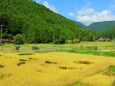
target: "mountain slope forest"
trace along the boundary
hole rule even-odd
[[[88,27],[87,26],[80,22],[74,21],[76,24],[84,28]]]
[[[94,32],[86,29],[81,28],[80,26],[75,24],[73,21],[68,19],[64,17],[59,14],[55,13],[44,6],[35,2],[31,0],[1,0],[0,3],[0,24],[4,25],[3,30],[3,34],[10,36],[10,38],[14,38],[12,37],[18,34],[22,34],[24,39],[26,43],[48,43],[52,42],[57,43],[65,43],[65,41],[70,40],[72,40],[77,39],[81,41],[83,40],[92,41],[98,37],[97,33]]]
[[[87,27],[88,29],[99,32],[104,32],[109,30],[110,29],[114,28],[115,26],[115,21],[106,21],[102,22],[95,22],[88,26]]]
[[[115,38],[115,26],[114,28],[104,32],[102,34],[103,37],[113,39]]]

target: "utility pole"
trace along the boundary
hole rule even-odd
[[[5,25],[0,25],[1,27],[1,52],[2,50],[2,27]]]

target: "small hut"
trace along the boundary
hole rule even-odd
[[[3,44],[4,43],[8,43],[10,41],[7,39],[2,39]]]

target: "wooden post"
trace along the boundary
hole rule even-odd
[[[1,52],[2,50],[2,27],[5,25],[0,25],[1,27]]]

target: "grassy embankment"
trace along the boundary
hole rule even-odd
[[[72,44],[29,44],[19,45],[21,46],[20,51],[21,52],[32,52],[32,46],[37,46],[39,47],[39,51],[60,51],[73,53],[88,54],[92,55],[105,56],[110,56],[115,57],[115,43],[113,42],[80,42],[82,43]],[[6,44],[4,45],[3,46],[3,50],[10,51],[15,51],[14,45],[15,46],[17,45],[10,44]]]

